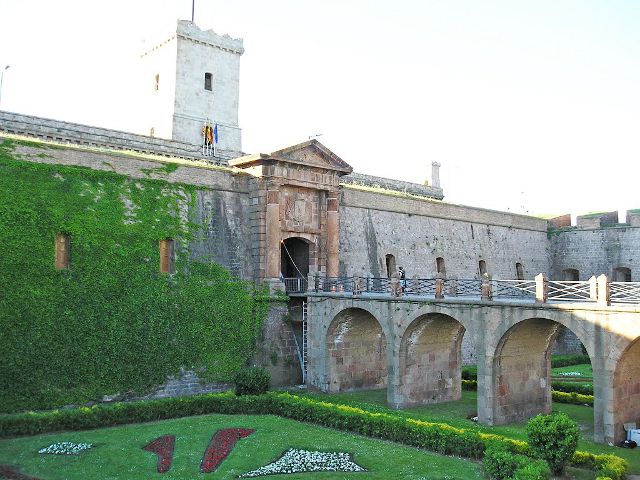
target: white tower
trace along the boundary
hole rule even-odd
[[[229,158],[237,156],[241,153],[241,132],[238,123],[239,85],[239,73],[240,57],[244,52],[242,39],[234,39],[226,35],[220,36],[211,30],[202,31],[192,22],[179,19],[175,34],[156,44],[142,55],[143,94],[144,100],[143,124],[140,129],[143,134],[185,142],[196,145],[202,145],[202,129],[206,122],[217,127],[218,139],[217,148],[218,156]]]

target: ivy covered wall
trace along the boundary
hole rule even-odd
[[[133,179],[119,174],[80,167],[36,163],[21,160],[14,141],[0,140],[0,344],[2,351],[0,366],[0,411],[41,408],[98,399],[107,394],[132,392],[141,394],[184,367],[195,370],[203,380],[224,381],[245,364],[254,351],[255,340],[269,304],[247,283],[238,280],[211,259],[201,241],[204,217],[196,205],[206,189],[150,179]],[[175,275],[160,273],[159,241],[166,238],[176,239]],[[70,236],[70,269],[55,269],[55,239],[60,232]],[[43,159],[51,147],[37,146]],[[189,245],[200,245],[196,255]]]

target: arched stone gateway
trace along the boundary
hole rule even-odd
[[[327,386],[328,391],[333,392],[363,389],[384,388],[387,383],[387,357],[386,338],[380,325],[374,316],[365,310],[354,308],[350,308],[339,313],[333,320],[328,328],[326,337],[327,359],[326,370],[330,379]]]
[[[461,344],[465,329],[458,321],[447,315],[436,313],[431,313],[419,317],[413,321],[405,331],[400,346],[400,353],[399,392],[404,402],[397,407],[434,403],[459,399],[461,395],[461,376],[460,372],[461,358]]]
[[[623,427],[625,423],[636,423],[640,428],[640,338],[636,338],[622,354],[617,364],[613,378],[613,404],[614,424],[615,428],[614,435],[614,440],[616,443],[626,439],[626,433]]]

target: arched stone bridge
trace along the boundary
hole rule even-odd
[[[393,298],[386,295],[357,297],[348,294],[308,292],[308,359],[307,381],[309,385],[328,392],[387,387],[388,404],[396,408],[455,400],[461,397],[461,345],[463,336],[469,336],[475,348],[478,365],[478,415],[480,423],[494,425],[523,421],[538,413],[551,411],[550,364],[550,348],[561,324],[570,329],[582,342],[591,360],[594,378],[594,441],[599,442],[617,442],[625,438],[623,423],[640,421],[640,308],[636,306],[600,306],[582,303],[556,304],[531,304],[452,299],[422,300],[405,297]]]

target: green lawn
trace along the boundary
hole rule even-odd
[[[593,372],[591,364],[582,364],[576,365],[554,368],[552,370],[552,377],[557,380],[569,380],[578,379],[587,381],[591,382],[593,379]],[[559,375],[565,373],[575,373],[573,372],[581,374],[579,375]]]
[[[358,392],[331,394],[305,394],[309,396],[326,401],[353,405],[361,408],[393,413],[427,421],[446,423],[450,425],[471,430],[503,435],[507,437],[526,441],[525,426],[526,422],[502,426],[484,426],[467,419],[468,416],[475,415],[477,411],[477,392],[463,391],[461,400],[457,401],[410,408],[399,411],[386,409],[386,390],[371,390]],[[578,423],[582,436],[578,446],[579,450],[603,454],[614,454],[626,459],[630,465],[629,474],[640,474],[640,449],[624,449],[593,443],[593,407],[554,403],[553,407],[555,411],[564,412]]]
[[[481,464],[456,458],[442,456],[385,441],[371,439],[329,429],[307,425],[273,416],[242,416],[209,415],[94,430],[48,434],[0,441],[0,464],[19,465],[22,473],[47,480],[60,479],[147,479],[151,478],[176,479],[210,478],[221,479],[235,479],[241,474],[271,463],[290,447],[331,452],[335,451],[352,453],[356,463],[367,469],[367,473],[306,473],[291,475],[272,475],[267,478],[300,479],[434,479],[462,480],[483,479]],[[201,459],[214,433],[219,429],[236,427],[255,429],[255,433],[239,441],[226,459],[215,472],[206,475],[199,472]],[[159,436],[176,434],[173,465],[167,473],[159,474],[156,470],[157,456],[141,448]],[[37,450],[62,441],[91,443],[97,446],[77,456],[49,455],[38,454]]]

